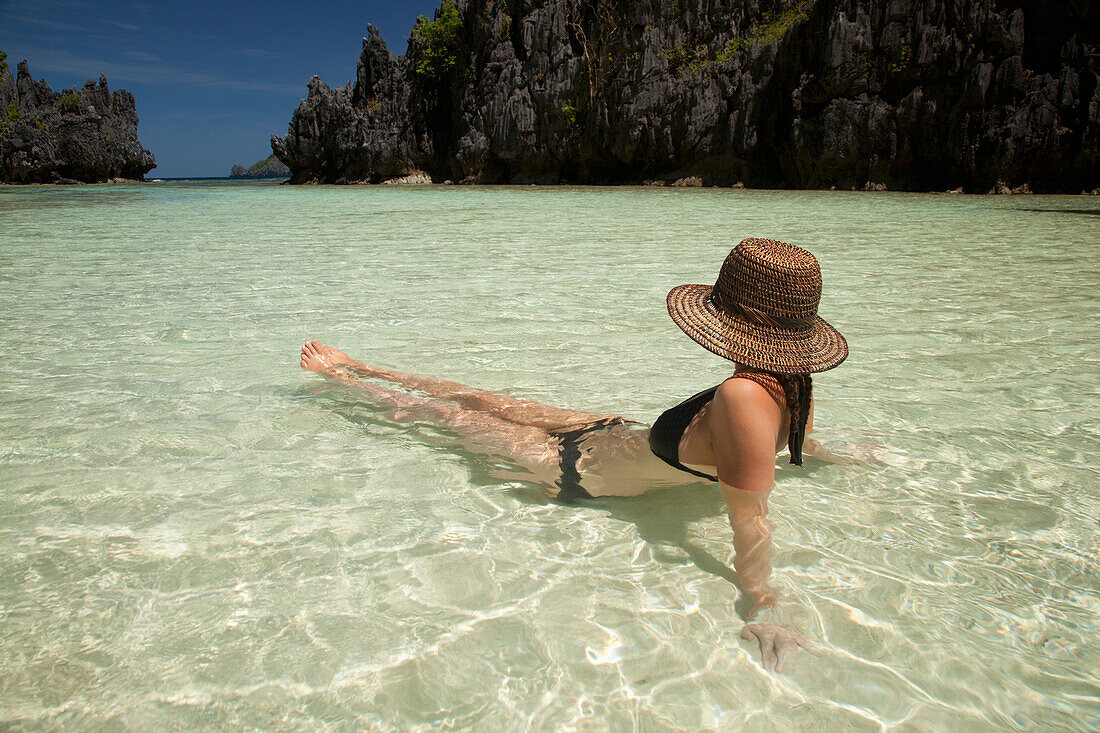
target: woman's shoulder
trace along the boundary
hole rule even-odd
[[[712,402],[712,412],[724,413],[728,422],[742,425],[751,424],[761,426],[783,420],[783,406],[765,386],[753,380],[731,377],[719,385]]]
[[[782,386],[773,375],[762,372],[740,372],[728,378],[718,386],[715,397],[727,404],[761,402],[766,400],[775,403],[781,407],[785,405],[785,396]]]
[[[731,378],[719,385],[708,418],[712,433],[716,454],[740,456],[739,460],[763,464],[774,460],[777,436],[783,425],[784,413],[777,403],[762,385],[747,379]]]

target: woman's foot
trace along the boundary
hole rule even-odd
[[[320,372],[331,369],[341,364],[349,363],[353,361],[348,355],[330,346],[323,344],[318,340],[314,339],[305,343],[301,351],[301,367],[307,369]]]

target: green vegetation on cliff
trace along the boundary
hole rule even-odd
[[[58,106],[62,113],[75,113],[80,111],[81,104],[79,95],[72,93],[61,95],[58,101]]]
[[[248,169],[249,173],[258,173],[271,167],[279,162],[276,156],[273,154],[266,158],[256,162]]]
[[[462,21],[459,13],[453,2],[447,0],[440,6],[437,20],[431,20],[425,15],[418,16],[416,24],[411,33],[411,37],[417,48],[417,54],[415,70],[420,75],[439,79],[457,65],[460,48],[459,31],[462,27]]]
[[[233,165],[230,174],[230,178],[267,178],[284,177],[289,175],[289,169],[273,154],[247,168],[240,165]]]
[[[725,49],[717,55],[715,60],[722,64],[752,46],[774,42],[782,39],[795,23],[807,18],[817,0],[801,0],[790,7],[777,12],[766,13],[762,21],[751,26],[746,33],[733,39]]]
[[[708,71],[715,64],[724,64],[753,47],[781,40],[797,22],[807,19],[817,0],[797,0],[788,6],[766,12],[761,19],[748,27],[744,32],[737,34],[723,47],[713,53],[710,45],[703,43],[693,46],[678,43],[663,52],[671,72],[678,75]]]

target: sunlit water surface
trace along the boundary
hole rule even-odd
[[[31,728],[419,730],[453,726],[493,730],[874,730],[1095,729],[1100,727],[1098,533],[1100,466],[1100,200],[1088,197],[1012,197],[620,188],[282,187],[264,183],[168,182],[135,186],[0,188],[0,724]],[[393,424],[379,407],[298,367],[298,347],[316,336],[362,359],[558,404],[644,420],[729,373],[728,365],[683,337],[664,312],[664,294],[673,284],[711,281],[730,246],[748,235],[807,245],[822,261],[826,288],[820,311],[850,339],[850,360],[815,380],[822,441],[876,452],[883,466],[781,465],[771,503],[776,529],[775,581],[821,655],[798,657],[784,676],[763,671],[757,650],[739,638],[730,536],[717,490],[689,486],[643,497],[562,505],[545,500],[543,485],[507,475],[500,461],[465,452],[443,429]]]

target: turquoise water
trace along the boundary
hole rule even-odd
[[[24,728],[424,730],[451,727],[491,730],[841,730],[1093,730],[1099,727],[1100,305],[1100,200],[1089,197],[1008,197],[629,188],[290,187],[250,182],[168,182],[129,186],[0,188],[0,416],[0,724]],[[717,491],[692,487],[568,507],[545,501],[543,488],[496,460],[463,452],[446,432],[425,424],[397,425],[358,395],[297,368],[301,341],[316,336],[365,361],[451,379],[564,406],[650,420],[666,406],[724,377],[728,366],[682,336],[664,313],[664,294],[673,284],[711,281],[730,246],[746,235],[780,238],[810,247],[822,262],[826,285],[820,313],[850,339],[850,360],[814,380],[821,441],[876,452],[884,465],[857,469],[808,461],[804,470],[781,464],[771,502],[776,531],[775,582],[821,655],[798,657],[784,676],[763,671],[757,651],[739,637],[730,534]]]

